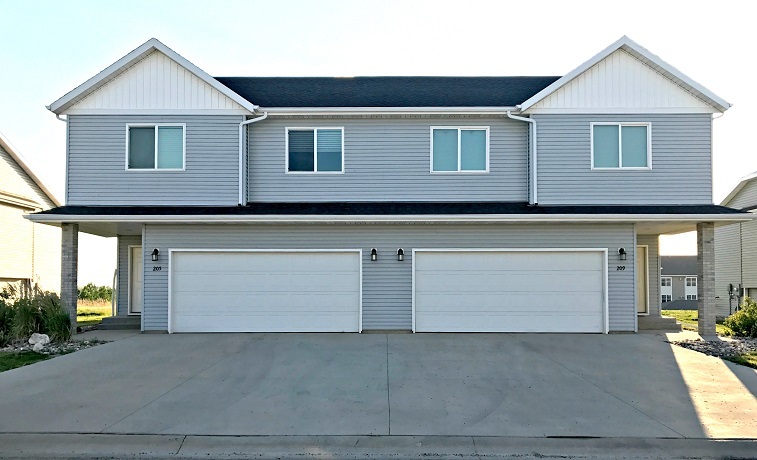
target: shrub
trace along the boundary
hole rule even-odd
[[[0,347],[7,345],[10,341],[12,337],[12,332],[14,311],[11,304],[7,302],[5,298],[0,298]]]
[[[725,319],[724,324],[727,327],[732,331],[734,336],[757,338],[757,303],[753,298],[745,297],[743,304],[740,310]]]
[[[50,337],[50,341],[59,342],[70,340],[72,334],[71,321],[67,310],[61,305],[60,300],[56,294],[52,293],[48,293],[41,297],[37,298],[41,314],[41,330]]]
[[[79,290],[78,297],[79,299],[95,301],[96,300],[101,300],[110,301],[112,296],[112,288],[107,286],[97,286],[92,283],[89,283]]]
[[[12,335],[18,339],[23,339],[27,338],[32,334],[40,330],[41,317],[39,309],[35,304],[31,298],[21,298],[16,301],[13,306],[14,313],[13,318],[13,322]]]

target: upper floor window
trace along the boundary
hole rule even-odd
[[[343,154],[343,128],[287,128],[287,161],[286,172],[317,172],[340,173],[344,171]]]
[[[686,278],[685,282],[687,287],[697,287],[697,278],[695,277],[686,277]]]
[[[651,127],[650,123],[591,123],[592,169],[651,169],[651,139],[650,135]]]
[[[132,124],[127,126],[127,169],[142,170],[183,170],[185,166],[185,124]]]
[[[664,287],[668,287],[672,286],[672,278],[670,277],[661,277],[661,286]]]
[[[431,172],[489,172],[489,127],[431,127]]]

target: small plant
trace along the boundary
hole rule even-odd
[[[9,304],[5,298],[0,298],[0,347],[6,346],[12,340],[12,332],[14,311],[11,304]]]
[[[745,296],[743,304],[740,310],[725,319],[724,324],[726,326],[731,330],[734,336],[757,338],[757,302],[753,299]]]

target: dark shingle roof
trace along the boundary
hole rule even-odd
[[[746,213],[734,209],[716,205],[657,205],[577,206],[530,206],[526,203],[516,202],[350,202],[326,202],[322,203],[250,203],[244,206],[65,206],[43,211],[37,214],[60,215],[122,215],[126,216],[141,215],[149,216],[162,215],[364,215],[436,215],[495,214],[544,215],[567,214],[585,215],[608,214],[654,214],[658,215],[717,214],[740,216]]]
[[[698,273],[697,260],[697,256],[661,256],[661,275],[692,275]]]
[[[214,77],[221,83],[252,103],[264,107],[441,107],[514,106],[524,102],[559,78],[552,76],[539,77],[358,77],[344,78],[322,77]]]

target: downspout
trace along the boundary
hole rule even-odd
[[[531,205],[538,205],[537,170],[537,154],[536,123],[535,119],[513,115],[512,116],[511,111],[507,111],[507,117],[511,119],[517,120],[529,123],[529,138],[530,144],[529,149],[531,153],[530,158],[530,163],[529,168],[530,172],[529,203]]]
[[[244,126],[250,124],[266,119],[268,116],[268,112],[263,112],[262,116],[241,122],[239,125],[239,194],[238,205],[245,205],[247,201],[244,185],[244,176],[246,169],[244,166]],[[257,110],[257,106],[254,108]]]

